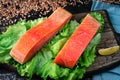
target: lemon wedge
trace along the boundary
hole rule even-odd
[[[114,46],[112,47],[111,47],[103,49],[99,49],[98,52],[100,55],[109,55],[113,54],[119,50],[120,48],[120,46]]]

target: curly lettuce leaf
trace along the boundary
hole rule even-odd
[[[7,28],[6,32],[3,32],[0,36],[0,62],[6,63],[10,63],[9,62],[11,58],[9,54],[9,53],[11,49],[14,45],[16,42],[20,37],[21,36],[29,29],[34,25],[36,25],[38,23],[43,21],[45,19],[41,18],[33,21],[31,20],[27,22],[23,20],[24,21],[20,21],[16,24],[12,25],[8,27]]]
[[[103,15],[98,12],[90,12],[91,15],[97,20],[101,23],[101,26],[99,30],[98,31],[100,34],[102,32],[104,28],[104,22],[105,24],[104,19],[102,16]]]
[[[8,27],[6,32],[3,32],[1,36],[0,34],[0,62],[3,62],[8,63],[11,58],[9,54],[10,51],[13,46],[22,34],[25,33],[26,29],[26,27],[24,25],[24,21],[20,21],[22,22],[17,22],[19,23]]]
[[[21,76],[25,76],[31,78],[35,74],[39,76],[44,79],[47,79],[48,77],[52,79],[56,79],[69,80],[81,79],[86,71],[87,67],[91,65],[93,62],[96,55],[96,48],[98,43],[100,42],[102,29],[103,29],[104,21],[104,20],[101,14],[100,13],[92,12],[94,13],[89,13],[94,16],[93,17],[97,19],[101,24],[102,25],[100,30],[94,37],[87,47],[82,55],[73,69],[65,68],[67,67],[62,67],[54,63],[53,61],[55,57],[60,50],[63,46],[65,43],[76,29],[79,24],[75,20],[73,21],[68,22],[57,34],[57,35],[52,38],[42,49],[38,51],[34,57],[29,61],[22,65],[13,60],[9,54],[10,51],[13,46],[19,38],[21,36],[29,29],[33,26],[40,22],[41,22],[46,18],[43,18],[37,19],[33,21],[32,20],[25,22],[27,21],[21,21],[14,25],[8,27],[6,32],[2,32],[4,33],[0,35],[0,62],[6,63],[10,63],[11,64],[16,68],[18,72]]]
[[[84,51],[84,52],[80,58],[78,62],[78,64],[81,64],[79,65],[89,67],[94,60],[94,59],[96,56],[96,48],[99,43],[101,40],[101,35],[99,32],[98,35],[97,33],[95,37],[94,35],[94,37],[91,41],[87,47]]]

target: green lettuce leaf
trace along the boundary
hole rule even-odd
[[[90,13],[93,17],[97,19],[101,24],[101,28],[100,29],[91,41],[80,58],[77,63],[73,69],[65,68],[67,67],[61,67],[61,66],[54,63],[53,61],[58,52],[59,52],[65,43],[76,29],[78,27],[79,23],[74,20],[69,21],[49,42],[45,45],[44,46],[43,48],[39,50],[33,58],[24,64],[22,65],[18,63],[14,60],[13,60],[9,54],[9,53],[11,49],[19,38],[21,36],[29,29],[33,26],[39,23],[40,22],[41,22],[46,18],[40,18],[33,21],[32,20],[25,22],[27,21],[21,21],[14,25],[7,27],[7,31],[2,33],[0,36],[0,62],[5,63],[9,63],[15,67],[20,75],[23,76],[31,78],[35,74],[39,76],[44,79],[50,78],[53,79],[71,80],[81,79],[86,71],[87,67],[91,65],[93,62],[96,55],[96,48],[99,43],[101,39],[101,33],[103,28],[104,22],[104,20],[101,14],[100,13],[92,12],[94,13]]]
[[[43,21],[45,18],[41,18],[33,21],[31,20],[27,22],[23,20],[24,21],[21,21],[16,24],[12,25],[8,27],[7,28],[6,32],[3,32],[0,36],[0,62],[6,63],[10,63],[9,62],[11,58],[9,54],[9,53],[11,49],[19,38],[21,36],[29,29],[31,29],[29,28],[36,24]]]
[[[104,28],[104,22],[105,24],[104,19],[103,17],[102,19],[102,14],[101,14],[98,12],[92,12],[90,13],[95,19],[96,17],[96,21],[97,19],[101,24],[101,26],[98,32],[101,33],[102,32]]]

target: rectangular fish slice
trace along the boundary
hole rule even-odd
[[[10,54],[15,60],[21,64],[25,63],[26,62],[33,57],[38,50],[49,40],[59,31],[57,30],[60,30],[63,26],[64,25],[71,19],[72,16],[73,15],[64,9],[60,7],[58,8],[45,20],[41,23],[35,26],[29,30],[24,34],[23,35],[17,42],[12,49],[10,53]]]
[[[68,40],[60,51],[57,55],[54,60],[55,63],[60,65],[64,67],[73,68],[83,52],[89,43],[96,33],[100,27],[100,23],[89,14],[83,19],[83,20],[80,25],[79,25],[77,29]]]

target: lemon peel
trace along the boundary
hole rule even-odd
[[[100,55],[110,55],[116,53],[120,48],[120,46],[115,46],[111,47],[103,49],[99,49],[98,52]]]

